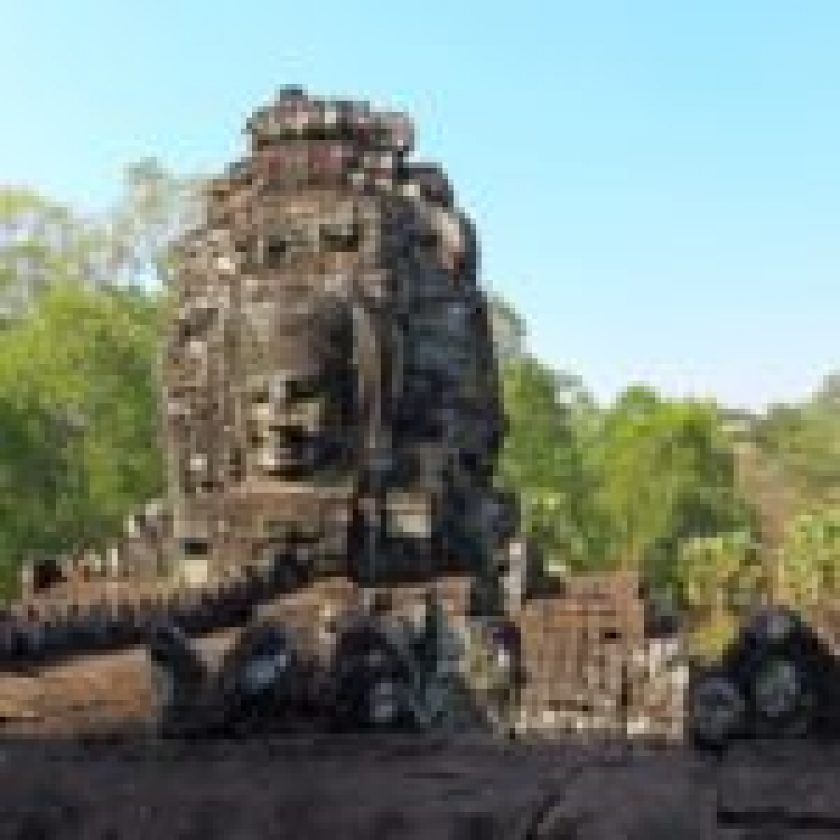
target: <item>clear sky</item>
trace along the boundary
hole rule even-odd
[[[0,181],[33,186],[84,209],[102,207],[114,196],[123,163],[152,154],[180,172],[214,171],[238,152],[242,119],[282,84],[304,84],[312,93],[360,97],[411,111],[417,121],[419,154],[443,162],[482,236],[484,282],[510,299],[528,319],[534,349],[552,364],[578,372],[600,397],[609,397],[630,381],[646,381],[672,394],[713,395],[730,404],[751,406],[803,396],[840,362],[840,5],[836,0],[613,0],[482,2],[425,0],[421,3],[149,0],[139,3],[84,0],[0,0]]]

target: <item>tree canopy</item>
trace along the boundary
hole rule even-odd
[[[128,509],[160,492],[162,476],[158,402],[154,371],[160,309],[154,297],[129,291],[94,291],[69,283],[55,286],[40,296],[31,315],[0,333],[0,423],[3,431],[0,455],[0,529],[6,553],[19,561],[26,550],[58,550],[103,540],[115,533]]]
[[[155,372],[165,299],[162,289],[170,239],[184,224],[197,191],[196,180],[171,178],[155,161],[143,161],[127,169],[124,193],[110,212],[91,219],[26,189],[0,189],[0,495],[0,592],[9,590],[20,560],[36,552],[56,552],[102,542],[116,534],[129,510],[161,491],[163,469],[159,430],[159,390]]]

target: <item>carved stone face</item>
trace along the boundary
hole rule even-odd
[[[313,295],[309,306],[296,312],[275,312],[264,365],[256,366],[244,399],[243,413],[246,418],[251,467],[265,474],[308,473],[335,457],[345,439],[350,418],[348,385],[351,358],[348,346],[348,312],[335,304]]]
[[[209,185],[207,223],[184,245],[186,268],[178,272],[179,301],[193,310],[167,374],[170,384],[170,439],[179,461],[175,490],[181,521],[217,521],[220,512],[240,522],[223,539],[247,545],[265,535],[259,521],[288,518],[319,532],[310,538],[295,537],[294,544],[318,545],[324,555],[364,553],[382,537],[395,545],[427,548],[444,537],[439,514],[456,497],[475,498],[486,490],[497,447],[498,393],[484,302],[476,283],[477,249],[472,225],[457,208],[447,178],[439,167],[410,160],[411,131],[403,116],[371,110],[366,103],[325,102],[290,93],[255,114],[247,127],[252,140],[248,157]],[[344,494],[345,524],[324,520],[311,501],[292,517],[293,499],[324,496],[331,488]],[[389,518],[362,508],[368,499],[387,495]],[[404,491],[418,496],[404,511],[393,495]],[[429,511],[420,516],[420,496],[429,502]]]
[[[295,475],[304,476],[336,460],[347,447],[353,419],[351,299],[361,257],[364,214],[353,200],[334,193],[306,193],[267,202],[255,209],[257,272],[243,286],[240,328],[242,361],[249,380],[242,409],[248,425],[249,472],[270,476]]]

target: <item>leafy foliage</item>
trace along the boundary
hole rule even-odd
[[[554,371],[528,354],[523,323],[509,306],[496,302],[496,320],[508,326],[495,330],[504,342],[504,396],[510,426],[500,466],[500,480],[522,494],[524,530],[541,548],[549,566],[573,570],[622,567],[636,569],[658,590],[686,608],[694,653],[715,655],[732,636],[742,610],[769,595],[801,608],[840,594],[840,374],[828,377],[813,398],[797,405],[777,405],[760,415],[725,410],[710,402],[666,399],[646,386],[631,386],[610,405],[598,407],[577,378]]]
[[[152,159],[127,167],[124,194],[110,213],[91,220],[25,189],[0,189],[0,505],[0,593],[9,591],[19,562],[32,552],[56,552],[103,541],[116,534],[129,509],[161,491],[162,477],[158,397],[155,367],[165,301],[160,282],[166,279],[169,240],[195,216],[200,182],[196,179],[174,179]]]
[[[508,363],[503,380],[503,393],[509,429],[501,459],[500,478],[505,485],[515,489],[521,496],[524,531],[541,545],[549,563],[581,568],[592,564],[598,535],[595,525],[595,513],[591,508],[593,478],[588,471],[584,451],[587,413],[592,409],[591,401],[576,378],[557,374],[531,356],[524,355]]]
[[[840,503],[840,375],[827,376],[814,397],[800,405],[777,405],[770,408],[765,416],[756,422],[755,439],[763,454],[784,473],[786,483],[795,491],[800,509],[806,510],[813,507]]]
[[[647,388],[637,386],[629,389],[605,412],[597,455],[601,480],[597,498],[610,524],[610,552],[613,565],[638,569],[659,585],[670,586],[676,582],[675,564],[681,542],[698,536],[712,536],[747,524],[747,511],[735,494],[733,453],[721,431],[717,409],[714,405],[700,402],[664,400]]]
[[[114,207],[104,214],[88,217],[26,189],[0,187],[0,315],[13,316],[27,311],[39,293],[58,281],[71,280],[93,288],[133,287],[140,288],[160,287],[166,282],[170,263],[168,247],[178,233],[199,222],[203,181],[198,178],[175,177],[151,157],[129,165],[125,169],[121,194]]]
[[[25,550],[55,550],[104,539],[117,530],[127,510],[161,490],[162,473],[158,432],[157,390],[154,379],[154,362],[159,330],[160,309],[155,298],[134,292],[89,290],[70,283],[55,286],[39,298],[32,315],[0,333],[0,418],[3,435],[0,450],[0,530],[6,542],[4,554],[18,560]]]
[[[503,380],[509,431],[501,460],[500,481],[521,493],[524,532],[540,545],[549,564],[573,570],[622,567],[637,569],[659,586],[679,591],[679,550],[683,541],[749,526],[749,510],[735,491],[734,456],[714,405],[690,401],[667,401],[643,386],[630,388],[610,407],[599,408],[576,377],[554,372],[526,353],[506,365]]]
[[[785,539],[780,554],[778,592],[785,601],[798,605],[813,605],[822,597],[836,598],[840,593],[840,509],[799,514],[787,524]]]

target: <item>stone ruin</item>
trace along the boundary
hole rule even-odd
[[[363,585],[430,580],[447,573],[475,577],[482,609],[499,607],[499,579],[518,520],[514,497],[494,488],[492,478],[504,427],[486,299],[477,284],[477,246],[473,225],[459,208],[441,168],[411,160],[413,127],[405,114],[374,110],[365,102],[313,99],[289,87],[247,121],[250,154],[207,183],[204,221],[175,244],[171,311],[160,364],[167,479],[166,499],[152,501],[129,517],[124,535],[104,552],[78,552],[23,570],[23,599],[58,582],[101,580],[203,586],[268,567],[284,569],[290,586],[341,575]]]
[[[262,567],[279,562],[303,578],[343,575],[364,584],[430,579],[445,572],[471,572],[490,596],[500,557],[517,524],[512,499],[493,488],[492,476],[504,429],[486,299],[476,283],[478,259],[475,233],[440,167],[411,160],[413,126],[404,114],[374,110],[364,102],[312,99],[299,89],[286,89],[247,121],[250,153],[209,184],[205,224],[179,242],[174,304],[163,360],[165,420],[173,526],[170,572],[192,583],[201,583],[244,565]]]
[[[507,616],[518,629],[515,645],[529,683],[523,694],[507,695],[523,728],[580,732],[582,726],[677,734],[683,717],[673,655],[647,641],[638,583],[632,576],[583,577],[561,592],[541,587],[517,529],[516,499],[494,487],[493,476],[504,427],[487,301],[477,283],[478,256],[475,232],[440,167],[411,160],[412,127],[406,115],[373,109],[365,103],[311,98],[299,89],[286,89],[248,120],[249,154],[208,183],[205,219],[176,245],[172,305],[161,365],[167,480],[167,499],[150,503],[130,517],[124,536],[101,556],[84,554],[61,563],[56,584],[34,594],[36,578],[0,630],[0,660],[45,662],[72,652],[113,650],[144,642],[150,628],[169,621],[195,637],[266,615],[319,643],[326,615],[340,616],[358,605],[360,595],[387,592],[397,615],[416,613],[432,589],[441,600],[447,626],[459,640],[462,674],[473,696],[488,698],[500,688],[492,638],[498,625],[468,616]]]

